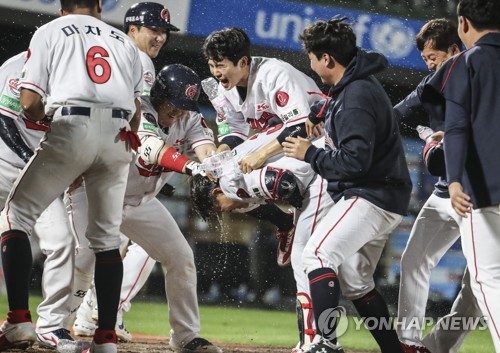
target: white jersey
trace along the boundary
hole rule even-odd
[[[217,124],[227,124],[229,128],[224,130],[228,133],[224,135],[218,135],[219,139],[232,135],[244,139],[248,137],[250,127],[257,132],[265,131],[270,126],[282,123],[289,126],[305,122],[310,111],[310,105],[322,98],[317,94],[322,92],[312,79],[289,64],[278,59],[261,57],[252,57],[248,82],[246,99],[242,101],[236,86],[227,92],[219,83],[219,94],[223,94],[230,103],[231,107],[235,114],[228,114],[224,122],[218,119]]]
[[[25,51],[7,60],[0,68],[0,112],[2,115],[13,118],[22,138],[28,147],[34,150],[38,145],[45,132],[48,128],[48,123],[43,121],[36,122],[26,119],[21,109],[20,100],[19,82],[22,72],[23,66],[26,60],[27,51]],[[0,159],[18,168],[24,168],[25,162],[15,153],[0,139]]]
[[[143,88],[142,95],[146,95],[149,96],[152,87],[156,76],[155,72],[155,68],[151,58],[143,51],[139,50],[140,61],[142,65],[143,79]]]
[[[68,105],[89,107],[118,108],[135,113],[134,98],[139,97],[143,89],[142,68],[137,47],[130,38],[121,31],[92,16],[82,15],[65,15],[37,29],[31,41],[20,87],[32,90],[43,96],[47,96],[46,111],[49,116],[59,107]]]
[[[300,192],[302,195],[314,177],[315,173],[309,163],[285,156],[281,153],[270,158],[262,168],[255,170],[248,174],[238,173],[226,173],[220,178],[219,183],[224,194],[231,199],[243,201],[248,203],[261,204],[266,202],[266,200],[275,200],[275,196],[266,186],[266,171],[270,169],[287,170],[291,171],[296,178]],[[264,133],[254,134],[250,139],[232,149],[233,157],[238,161],[247,155],[257,150],[276,138],[282,130],[277,130],[272,133]],[[320,138],[313,143],[319,147],[324,145],[324,138]]]
[[[178,120],[172,127],[163,129],[158,125],[158,115],[152,106],[149,97],[141,97],[141,107],[142,113],[140,125],[138,132],[140,138],[147,136],[159,136],[167,144],[173,147],[182,154],[188,151],[204,144],[213,144],[214,140],[213,131],[206,124],[202,115],[195,112],[189,112],[189,117]],[[125,205],[137,206],[155,197],[174,172],[156,164],[148,164],[137,154],[134,159],[130,168],[125,199]]]

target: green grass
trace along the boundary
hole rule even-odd
[[[297,343],[296,315],[292,312],[285,312],[229,307],[201,306],[200,310],[202,331],[202,336],[214,341],[230,343],[292,347]],[[166,303],[157,303],[135,302],[130,312],[126,313],[124,317],[127,328],[133,333],[139,333],[151,335],[168,336],[170,328],[168,322],[168,312]],[[370,334],[363,327],[359,330],[355,329],[354,321],[350,318],[347,332],[340,338],[344,347],[350,350],[367,351],[377,351],[377,346]],[[474,332],[469,335],[459,353],[488,353],[494,350],[488,330]],[[7,312],[7,302],[6,297],[0,295],[0,314]],[[30,308],[34,308],[41,302],[41,297],[30,297]],[[34,315],[36,320],[36,311],[32,310]]]

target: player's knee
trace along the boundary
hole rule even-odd
[[[362,298],[375,289],[375,285],[373,281],[372,282],[354,285],[354,284],[344,282],[340,284],[342,294],[346,299],[351,301],[356,300]]]
[[[302,198],[296,177],[290,171],[286,170],[268,167],[265,173],[265,181],[266,189],[274,200],[281,200],[289,202],[293,207],[300,208],[302,205]]]

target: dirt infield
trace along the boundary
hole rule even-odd
[[[134,341],[130,343],[119,343],[118,350],[119,353],[169,353],[173,352],[168,345],[168,337],[162,337],[134,334]],[[213,342],[223,349],[224,353],[290,353],[292,348],[288,347],[253,346],[238,344]],[[30,353],[54,353],[54,350],[39,348],[36,343],[32,348],[26,351]],[[368,353],[347,350],[346,353]]]

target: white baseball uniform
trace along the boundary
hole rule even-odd
[[[320,99],[321,91],[312,79],[286,62],[274,58],[258,57],[252,57],[248,82],[246,98],[242,101],[236,86],[227,92],[219,83],[219,94],[224,95],[230,104],[230,113],[217,119],[218,126],[228,124],[226,129],[219,128],[218,140],[230,136],[235,136],[245,140],[249,135],[250,127],[257,132],[263,132],[270,126],[283,123],[289,126],[305,122],[310,111],[310,105]]]
[[[156,197],[158,193],[174,172],[155,164],[150,166],[138,154],[131,164],[123,210],[122,233],[145,250],[151,258],[161,263],[166,269],[165,277],[167,298],[169,305],[169,319],[172,330],[170,344],[176,347],[181,347],[199,335],[200,326],[196,287],[196,270],[194,264],[194,257],[191,249],[172,216]],[[149,97],[142,97],[142,118],[138,136],[143,137],[149,135],[159,137],[182,153],[206,144],[213,144],[213,133],[205,124],[200,114],[191,112],[189,117],[182,119],[169,129],[161,129],[158,124],[158,115],[151,105]],[[87,218],[87,207],[84,197],[73,198],[84,191],[82,187],[72,193],[72,202],[70,206],[74,218],[79,220],[78,225],[83,226]],[[124,270],[140,266],[127,255],[124,260]],[[80,236],[85,227],[76,233]]]
[[[114,250],[120,246],[119,231],[121,213],[129,165],[132,155],[126,141],[120,140],[121,130],[130,128],[128,120],[136,110],[135,102],[142,90],[142,74],[138,51],[135,45],[124,33],[94,17],[85,15],[67,15],[52,21],[38,29],[31,40],[21,82],[21,88],[32,91],[45,98],[45,114],[53,118],[50,127],[37,150],[16,181],[8,197],[2,216],[5,230],[20,231],[29,234],[40,215],[53,201],[62,195],[67,187],[78,177],[83,176],[87,183],[87,196],[92,207],[89,216],[90,221],[87,231],[87,236],[95,252]],[[24,286],[19,285],[19,289],[25,291]]]
[[[131,301],[144,285],[153,269],[156,262],[149,256],[145,250],[135,243],[128,245],[129,241],[122,233],[121,238],[121,252],[126,254],[129,258],[124,264],[124,271],[122,285],[120,305],[120,309],[126,311],[130,310]],[[87,240],[83,238],[84,245],[78,244],[78,249],[76,259],[75,284],[75,291],[74,296],[77,302],[75,307],[79,306],[84,298],[82,294],[86,292],[91,285],[92,277],[89,277],[86,269],[94,267],[93,258],[88,255],[90,251]],[[142,67],[143,77],[143,86],[142,95],[149,96],[151,88],[155,80],[156,75],[154,65],[150,57],[144,52],[139,49],[139,55]],[[89,292],[85,296],[86,302],[92,302],[92,297],[95,298],[95,294]],[[75,194],[71,197],[83,197],[83,195],[78,196]],[[77,313],[79,317],[84,313]],[[83,311],[88,307],[82,307]],[[78,225],[76,229],[81,229]],[[70,218],[72,216],[70,210]],[[74,221],[79,223],[79,220]]]
[[[60,328],[68,328],[67,315],[73,308],[71,304],[71,294],[73,279],[74,249],[74,242],[65,208],[61,197],[57,197],[41,215],[36,222],[33,234],[39,245],[42,252],[46,257],[42,279],[42,290],[44,299],[37,309],[39,318],[36,327],[37,333],[42,335]],[[48,128],[43,122],[39,123],[28,120],[22,113],[19,101],[19,79],[21,75],[27,52],[22,52],[5,62],[0,68],[0,113],[13,119],[24,142],[33,150],[37,147]],[[4,207],[7,197],[22,169],[26,163],[19,157],[0,139],[0,199],[0,208]]]

